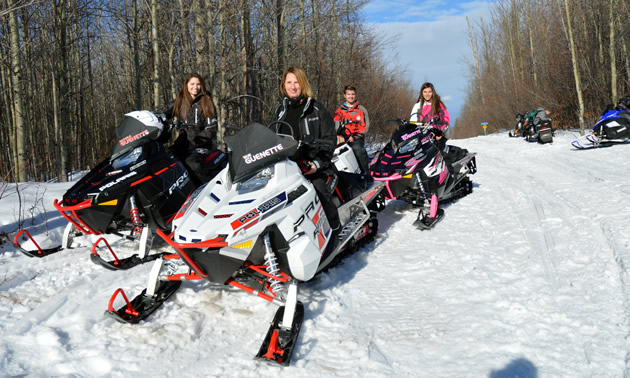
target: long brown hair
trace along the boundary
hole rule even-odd
[[[287,74],[293,73],[296,77],[300,86],[301,92],[303,96],[313,98],[313,94],[305,72],[299,67],[292,66],[286,69],[283,73],[280,85],[280,90],[283,95],[288,97],[284,84],[286,79]]]
[[[420,102],[420,108],[419,106],[420,111],[426,101],[423,96],[422,93],[424,89],[428,88],[432,89],[432,96],[430,101],[431,103],[431,114],[434,115],[439,114],[440,106],[444,107],[446,110],[446,106],[442,102],[440,97],[435,90],[433,84],[429,82],[425,82],[421,87],[419,95],[417,102]]]
[[[199,104],[203,118],[209,118],[211,119],[216,117],[216,109],[212,97],[206,88],[205,82],[199,74],[191,73],[186,76],[174,103],[173,108],[173,115],[179,119],[182,120],[186,119],[189,110],[194,99],[192,97],[188,91],[187,85],[192,78],[196,78],[200,81],[201,87],[200,95],[202,96],[199,102]]]

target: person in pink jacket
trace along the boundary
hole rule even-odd
[[[421,87],[417,102],[413,107],[411,112],[410,121],[417,122],[429,123],[434,119],[434,126],[441,131],[443,135],[447,132],[449,125],[450,117],[446,107],[437,93],[432,83],[426,82]]]
[[[449,126],[450,117],[446,107],[437,93],[432,83],[426,82],[421,87],[419,97],[416,104],[412,108],[410,119],[411,122],[421,122],[425,124],[431,124],[431,130],[435,137],[436,143],[442,154],[451,175],[454,174],[452,164],[458,158],[466,155],[467,151],[454,146],[446,146],[447,137],[446,136]],[[429,214],[425,215],[420,210],[418,220],[413,224],[422,229],[427,229],[433,227],[443,216],[443,210],[439,209],[437,195],[432,192],[430,201]]]

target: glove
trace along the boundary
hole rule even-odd
[[[428,130],[433,133],[435,137],[443,136],[443,132],[439,128],[433,127],[429,127],[429,129]]]

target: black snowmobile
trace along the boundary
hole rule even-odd
[[[551,120],[539,120],[536,123],[536,114],[539,110],[538,109],[528,113],[525,117],[525,122],[523,126],[523,136],[527,142],[537,142],[541,144],[549,143],[553,143],[553,130]]]
[[[42,257],[71,246],[73,238],[82,234],[89,235],[111,234],[138,243],[138,253],[121,259],[115,254],[106,238],[101,236],[93,245],[91,257],[92,261],[112,270],[126,269],[157,258],[160,254],[149,255],[155,230],[170,230],[172,220],[181,206],[196,187],[187,169],[159,139],[169,131],[164,121],[150,111],[135,111],[127,114],[116,130],[117,142],[110,157],[101,162],[68,190],[60,201],[54,200],[54,206],[69,222],[64,232],[61,246],[45,249],[40,248],[27,231],[23,230],[14,238],[14,244],[30,257]],[[215,166],[217,172],[226,165],[226,154],[218,150],[209,155],[208,164]],[[19,237],[23,233],[35,247],[33,251],[19,244]],[[106,260],[99,254],[98,249],[109,252]]]
[[[516,119],[517,123],[515,129],[509,131],[508,135],[510,136],[508,137],[523,137],[524,131],[525,117],[524,113],[517,113],[516,115]]]
[[[445,203],[464,196],[472,192],[473,185],[468,175],[476,173],[477,169],[475,155],[464,149],[447,145],[442,152],[438,147],[434,137],[435,130],[431,124],[425,124],[410,122],[403,119],[397,119],[399,126],[398,130],[394,132],[390,141],[383,149],[375,154],[371,166],[371,173],[375,181],[384,181],[387,185],[383,191],[386,199],[393,200],[400,199],[417,206],[424,206],[420,211],[419,218],[414,225],[423,230],[432,228],[442,217],[443,211],[438,209],[438,215],[432,219],[429,217],[431,196],[436,193],[439,203]],[[444,154],[450,154],[449,159],[453,164],[446,163]]]

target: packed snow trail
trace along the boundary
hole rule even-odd
[[[449,142],[477,153],[478,174],[473,175],[474,193],[445,206],[445,218],[433,230],[421,232],[411,226],[418,212],[401,201],[391,202],[379,216],[379,236],[339,265],[300,286],[299,298],[305,305],[305,321],[289,368],[280,368],[253,361],[276,308],[267,302],[231,287],[200,282],[184,282],[178,293],[140,325],[120,324],[103,315],[111,294],[120,286],[132,297],[145,287],[151,263],[125,271],[112,272],[90,263],[87,239],[81,247],[39,259],[29,258],[4,244],[0,262],[0,370],[6,376],[164,376],[317,377],[321,376],[418,377],[595,377],[628,376],[630,308],[630,237],[628,231],[630,188],[630,144],[595,150],[575,151],[570,145],[576,134],[558,131],[552,144],[540,145],[499,134]],[[46,189],[49,224],[62,230],[65,225],[51,205],[71,184],[31,184],[26,191]],[[2,197],[0,232],[12,230],[15,220],[16,197]]]

